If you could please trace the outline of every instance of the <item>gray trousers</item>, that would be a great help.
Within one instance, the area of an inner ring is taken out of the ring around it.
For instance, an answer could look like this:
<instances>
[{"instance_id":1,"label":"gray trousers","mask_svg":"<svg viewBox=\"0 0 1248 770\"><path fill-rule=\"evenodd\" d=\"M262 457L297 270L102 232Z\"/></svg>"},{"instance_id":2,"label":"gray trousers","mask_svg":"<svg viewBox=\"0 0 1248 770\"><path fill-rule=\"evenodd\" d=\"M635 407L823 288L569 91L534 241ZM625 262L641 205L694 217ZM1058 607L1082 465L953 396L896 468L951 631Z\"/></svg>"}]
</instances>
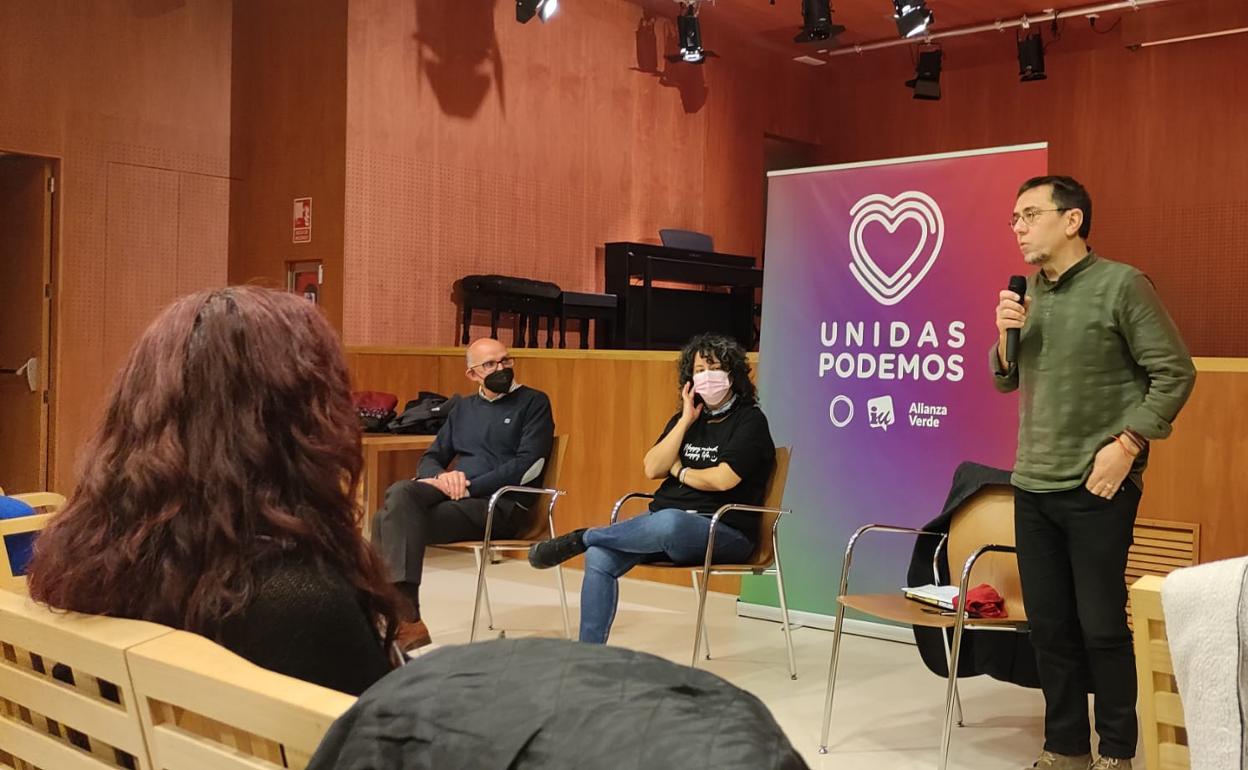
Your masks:
<instances>
[{"instance_id":1,"label":"gray trousers","mask_svg":"<svg viewBox=\"0 0 1248 770\"><path fill-rule=\"evenodd\" d=\"M372 544L385 562L391 582L418 586L421 582L425 547L466 540L479 540L483 537L488 499L468 497L454 502L434 486L419 481L402 480L387 488L384 504L373 519ZM491 538L509 538L515 536L517 520L522 519L526 509L513 500L503 499L497 505Z\"/></svg>"}]
</instances>

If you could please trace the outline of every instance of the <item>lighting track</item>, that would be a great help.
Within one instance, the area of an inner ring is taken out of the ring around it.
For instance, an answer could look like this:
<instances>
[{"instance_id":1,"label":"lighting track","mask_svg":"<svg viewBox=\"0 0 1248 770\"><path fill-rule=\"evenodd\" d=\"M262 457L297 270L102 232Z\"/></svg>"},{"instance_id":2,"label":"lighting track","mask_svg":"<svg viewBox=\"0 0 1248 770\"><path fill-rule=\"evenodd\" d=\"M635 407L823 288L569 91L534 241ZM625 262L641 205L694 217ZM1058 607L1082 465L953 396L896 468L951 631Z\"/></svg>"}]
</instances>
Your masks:
<instances>
[{"instance_id":1,"label":"lighting track","mask_svg":"<svg viewBox=\"0 0 1248 770\"><path fill-rule=\"evenodd\" d=\"M1120 10L1137 10L1144 7L1174 1L1172 0L1119 0L1117 1L1058 11L1049 11L1034 15L936 32L907 39L891 39L861 44L849 45L830 51L827 56L839 56L907 45L929 43L939 40L986 32L1001 31L1014 28L1029 28L1031 24L1067 18L1085 16Z\"/></svg>"}]
</instances>

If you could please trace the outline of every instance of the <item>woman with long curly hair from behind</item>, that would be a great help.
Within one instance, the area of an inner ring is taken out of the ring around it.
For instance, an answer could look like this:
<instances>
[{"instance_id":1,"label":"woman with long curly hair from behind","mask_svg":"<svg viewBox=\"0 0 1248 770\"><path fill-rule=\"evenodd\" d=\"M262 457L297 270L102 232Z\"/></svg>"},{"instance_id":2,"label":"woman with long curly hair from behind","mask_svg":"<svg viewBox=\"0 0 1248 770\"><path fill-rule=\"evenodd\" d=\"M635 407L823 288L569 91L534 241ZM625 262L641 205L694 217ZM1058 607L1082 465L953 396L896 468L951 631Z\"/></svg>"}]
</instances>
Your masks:
<instances>
[{"instance_id":1,"label":"woman with long curly hair from behind","mask_svg":"<svg viewBox=\"0 0 1248 770\"><path fill-rule=\"evenodd\" d=\"M359 531L355 494L362 466L358 420L351 404L346 365L335 333L316 307L299 296L253 287L236 287L198 293L175 302L148 327L132 350L113 387L102 424L85 452L79 481L65 508L39 536L29 574L30 596L55 608L153 621L208 636L260 666L357 696L392 668L387 651L396 625L396 600L376 556Z\"/></svg>"}]
</instances>

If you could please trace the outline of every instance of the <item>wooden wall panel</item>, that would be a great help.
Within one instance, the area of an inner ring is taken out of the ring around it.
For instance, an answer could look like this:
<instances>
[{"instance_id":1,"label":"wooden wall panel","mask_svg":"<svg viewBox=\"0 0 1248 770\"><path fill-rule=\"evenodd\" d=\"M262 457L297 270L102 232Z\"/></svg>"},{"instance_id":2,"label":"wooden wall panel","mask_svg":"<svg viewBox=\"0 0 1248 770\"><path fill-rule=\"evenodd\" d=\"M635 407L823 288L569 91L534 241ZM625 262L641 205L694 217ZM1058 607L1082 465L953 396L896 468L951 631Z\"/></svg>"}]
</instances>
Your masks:
<instances>
[{"instance_id":1,"label":"wooden wall panel","mask_svg":"<svg viewBox=\"0 0 1248 770\"><path fill-rule=\"evenodd\" d=\"M758 50L708 12L702 21L707 46L722 55L701 67L669 63L663 56L676 51L675 3L661 3L658 13L625 0L565 3L551 24L516 24L513 4L482 0L413 3L409 0L350 0L344 339L358 345L443 345L455 343L454 280L469 273L498 272L552 280L572 290L601 291L603 270L596 249L609 240L656 240L661 227L677 227L711 232L721 250L758 256L762 248L763 135L766 131L812 142L817 138L814 99L819 77L812 69Z\"/></svg>"},{"instance_id":2,"label":"wooden wall panel","mask_svg":"<svg viewBox=\"0 0 1248 770\"><path fill-rule=\"evenodd\" d=\"M345 165L347 0L249 0L235 3L232 73L231 175L229 280L233 283L253 283L285 289L288 261L321 260L325 271L319 301L334 325L341 326L342 312ZM292 243L292 215L294 198L312 197L312 238L310 243Z\"/></svg>"},{"instance_id":3,"label":"wooden wall panel","mask_svg":"<svg viewBox=\"0 0 1248 770\"><path fill-rule=\"evenodd\" d=\"M1248 154L1240 149L1248 123L1248 81L1229 75L1242 69L1246 38L1242 35L1129 51L1129 43L1248 25L1248 5L1238 0L1192 0L1125 14L1121 24L1105 34L1095 34L1081 18L1065 21L1061 39L1047 48L1047 81L1018 83L1012 36L980 35L946 42L941 102L914 101L901 83L914 75L911 54L905 47L836 58L824 69L832 98L821 100L823 140L828 162L848 162L1041 141L1049 142L1050 171L1078 177L1091 190L1094 206L1091 244L1107 257L1136 265L1152 276L1195 356L1248 356L1248 305L1237 298L1237 287L1248 280L1248 230L1241 225L1248 216ZM1013 201L983 201L983 217L1004 227Z\"/></svg>"},{"instance_id":4,"label":"wooden wall panel","mask_svg":"<svg viewBox=\"0 0 1248 770\"><path fill-rule=\"evenodd\" d=\"M225 285L227 278L227 265L220 256L228 253L228 218L221 217L221 212L229 209L229 180L201 175L182 174L179 178L178 205L178 256L176 272L176 295L180 296L208 287Z\"/></svg>"},{"instance_id":5,"label":"wooden wall panel","mask_svg":"<svg viewBox=\"0 0 1248 770\"><path fill-rule=\"evenodd\" d=\"M1198 361L1198 376L1192 396L1177 421L1171 438L1153 444L1150 466L1144 477L1145 488L1139 514L1142 518L1200 523L1200 562L1248 555L1248 479L1244 476L1248 463L1248 377L1248 360L1240 359Z\"/></svg>"},{"instance_id":6,"label":"wooden wall panel","mask_svg":"<svg viewBox=\"0 0 1248 770\"><path fill-rule=\"evenodd\" d=\"M53 416L50 487L66 493L72 488L76 453L99 417L105 388L136 334L172 296L223 281L227 257L223 237L229 207L223 192L229 172L230 68L232 4L229 0L181 0L177 2L80 2L76 0L7 0L0 4L0 151L56 158L59 172L54 241L54 348L51 394Z\"/></svg>"},{"instance_id":7,"label":"wooden wall panel","mask_svg":"<svg viewBox=\"0 0 1248 770\"><path fill-rule=\"evenodd\" d=\"M118 303L121 312L109 313L104 320L105 360L120 362L124 360L135 340L150 322L152 312L166 305L176 297L176 260L178 236L178 175L173 172L136 166L109 164L108 173L105 258L107 267L105 284L100 287L105 296ZM172 266L168 261L171 256L175 258Z\"/></svg>"}]
</instances>

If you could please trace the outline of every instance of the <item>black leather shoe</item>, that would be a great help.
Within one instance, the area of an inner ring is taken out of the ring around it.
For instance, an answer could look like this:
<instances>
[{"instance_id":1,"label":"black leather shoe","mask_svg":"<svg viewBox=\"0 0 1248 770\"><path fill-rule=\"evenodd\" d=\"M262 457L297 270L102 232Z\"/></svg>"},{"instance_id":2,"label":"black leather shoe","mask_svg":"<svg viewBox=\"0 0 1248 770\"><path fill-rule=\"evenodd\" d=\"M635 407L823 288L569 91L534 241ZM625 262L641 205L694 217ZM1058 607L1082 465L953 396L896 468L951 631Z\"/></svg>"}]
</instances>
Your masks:
<instances>
[{"instance_id":1,"label":"black leather shoe","mask_svg":"<svg viewBox=\"0 0 1248 770\"><path fill-rule=\"evenodd\" d=\"M583 535L586 529L578 529L560 536L532 545L528 553L528 560L531 566L538 569L551 568L585 552L586 548L583 541Z\"/></svg>"}]
</instances>

